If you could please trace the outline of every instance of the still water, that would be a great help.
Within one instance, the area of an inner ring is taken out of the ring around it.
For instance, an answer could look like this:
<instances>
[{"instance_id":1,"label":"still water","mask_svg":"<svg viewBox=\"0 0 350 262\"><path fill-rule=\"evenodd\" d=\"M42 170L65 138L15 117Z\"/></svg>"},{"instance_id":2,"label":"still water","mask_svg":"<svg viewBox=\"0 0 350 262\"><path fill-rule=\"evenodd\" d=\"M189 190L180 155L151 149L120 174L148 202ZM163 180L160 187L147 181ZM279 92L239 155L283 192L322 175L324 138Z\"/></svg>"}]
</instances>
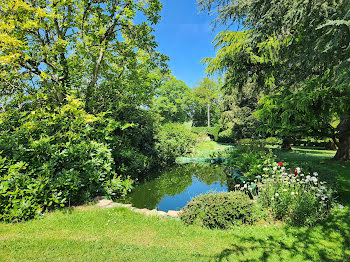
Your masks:
<instances>
[{"instance_id":1,"label":"still water","mask_svg":"<svg viewBox=\"0 0 350 262\"><path fill-rule=\"evenodd\" d=\"M227 174L223 167L207 164L187 164L183 165L179 165L160 173L157 173L150 177L148 175L147 180L141 181L139 183L130 194L128 194L124 202L130 203L135 207L139 208L156 209L162 211L175 210L179 210L187 204L192 198L204 193L211 192L218 192L227 191L232 185L227 178Z\"/></svg>"}]
</instances>

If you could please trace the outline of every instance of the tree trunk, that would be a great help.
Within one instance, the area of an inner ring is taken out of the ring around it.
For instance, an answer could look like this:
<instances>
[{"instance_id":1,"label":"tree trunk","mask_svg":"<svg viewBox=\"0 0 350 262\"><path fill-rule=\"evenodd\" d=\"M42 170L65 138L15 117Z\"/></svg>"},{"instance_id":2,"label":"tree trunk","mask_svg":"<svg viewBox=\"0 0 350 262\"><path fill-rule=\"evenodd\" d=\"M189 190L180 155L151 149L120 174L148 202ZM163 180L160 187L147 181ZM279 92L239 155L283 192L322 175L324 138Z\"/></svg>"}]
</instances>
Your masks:
<instances>
[{"instance_id":1,"label":"tree trunk","mask_svg":"<svg viewBox=\"0 0 350 262\"><path fill-rule=\"evenodd\" d=\"M210 127L210 103L208 103L208 108L207 112L208 120L208 127Z\"/></svg>"},{"instance_id":2,"label":"tree trunk","mask_svg":"<svg viewBox=\"0 0 350 262\"><path fill-rule=\"evenodd\" d=\"M284 137L283 140L281 147L281 150L288 151L292 151L291 144L291 140L288 138Z\"/></svg>"},{"instance_id":3,"label":"tree trunk","mask_svg":"<svg viewBox=\"0 0 350 262\"><path fill-rule=\"evenodd\" d=\"M336 155L334 156L334 160L349 161L350 159L350 115L348 115L341 117L340 123L338 127L339 133L339 142L337 143L338 149Z\"/></svg>"}]
</instances>

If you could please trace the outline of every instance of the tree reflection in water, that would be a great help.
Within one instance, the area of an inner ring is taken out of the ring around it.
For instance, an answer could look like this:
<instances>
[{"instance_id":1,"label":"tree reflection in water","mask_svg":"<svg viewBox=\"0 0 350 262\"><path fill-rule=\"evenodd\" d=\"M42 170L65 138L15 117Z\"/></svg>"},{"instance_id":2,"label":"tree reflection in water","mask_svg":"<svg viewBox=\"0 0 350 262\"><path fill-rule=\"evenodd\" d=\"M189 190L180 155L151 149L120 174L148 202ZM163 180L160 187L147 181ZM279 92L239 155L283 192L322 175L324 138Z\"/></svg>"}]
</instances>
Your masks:
<instances>
[{"instance_id":1,"label":"tree reflection in water","mask_svg":"<svg viewBox=\"0 0 350 262\"><path fill-rule=\"evenodd\" d=\"M164 211L173 210L177 210L183 207L193 197L202 193L213 191L228 191L228 189L233 190L234 184L232 180L223 166L219 166L207 164L186 164L184 165L179 165L162 172L156 173L152 176L148 176L145 180L136 185L133 191L126 197L125 201L130 203L137 208L158 209Z\"/></svg>"}]
</instances>

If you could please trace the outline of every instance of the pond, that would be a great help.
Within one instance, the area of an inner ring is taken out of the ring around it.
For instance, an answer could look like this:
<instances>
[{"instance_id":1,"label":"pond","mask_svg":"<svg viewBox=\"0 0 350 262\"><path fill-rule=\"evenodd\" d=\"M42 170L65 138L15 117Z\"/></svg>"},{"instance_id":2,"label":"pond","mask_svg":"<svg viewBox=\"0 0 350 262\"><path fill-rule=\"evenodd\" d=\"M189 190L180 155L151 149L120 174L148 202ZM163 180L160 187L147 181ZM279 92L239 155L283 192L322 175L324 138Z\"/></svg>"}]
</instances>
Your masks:
<instances>
[{"instance_id":1,"label":"pond","mask_svg":"<svg viewBox=\"0 0 350 262\"><path fill-rule=\"evenodd\" d=\"M130 194L127 195L123 202L130 203L135 207L140 208L155 209L166 212L169 210L179 210L187 204L192 198L204 193L211 192L217 192L228 191L232 188L233 184L228 177L223 167L207 164L186 164L182 165L179 165L165 171L153 175L138 183Z\"/></svg>"}]
</instances>

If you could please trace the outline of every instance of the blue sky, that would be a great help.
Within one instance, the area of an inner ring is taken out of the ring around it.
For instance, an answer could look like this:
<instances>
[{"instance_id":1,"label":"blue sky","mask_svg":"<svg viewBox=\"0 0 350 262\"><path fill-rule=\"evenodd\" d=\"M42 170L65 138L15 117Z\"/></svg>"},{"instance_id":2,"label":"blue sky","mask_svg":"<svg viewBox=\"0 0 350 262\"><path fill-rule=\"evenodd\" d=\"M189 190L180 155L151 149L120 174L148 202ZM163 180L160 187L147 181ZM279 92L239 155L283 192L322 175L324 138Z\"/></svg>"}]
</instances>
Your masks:
<instances>
[{"instance_id":1,"label":"blue sky","mask_svg":"<svg viewBox=\"0 0 350 262\"><path fill-rule=\"evenodd\" d=\"M217 33L225 28L218 29L213 32L210 24L214 18L205 13L199 13L199 9L195 0L162 0L163 8L161 13L162 19L155 27L155 32L156 40L159 44L158 51L170 57L170 61L168 63L173 75L178 79L184 81L189 87L193 88L202 78L206 76L205 71L205 65L199 63L204 57L215 57L215 51L212 43Z\"/></svg>"}]
</instances>

